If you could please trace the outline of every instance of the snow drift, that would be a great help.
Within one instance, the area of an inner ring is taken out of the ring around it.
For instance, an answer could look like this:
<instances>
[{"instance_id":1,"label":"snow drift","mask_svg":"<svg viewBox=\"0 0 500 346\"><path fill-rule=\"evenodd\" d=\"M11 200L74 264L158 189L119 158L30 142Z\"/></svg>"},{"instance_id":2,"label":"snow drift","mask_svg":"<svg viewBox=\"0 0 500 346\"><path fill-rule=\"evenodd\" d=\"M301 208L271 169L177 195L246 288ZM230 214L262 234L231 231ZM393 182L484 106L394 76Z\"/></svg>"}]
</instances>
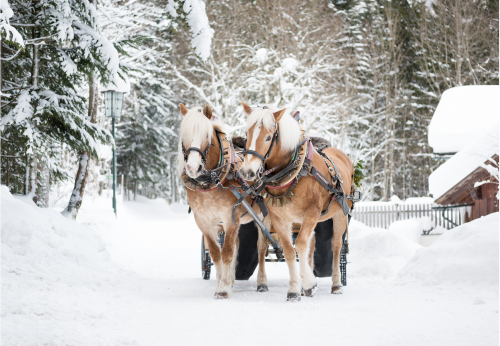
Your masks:
<instances>
[{"instance_id":1,"label":"snow drift","mask_svg":"<svg viewBox=\"0 0 500 346\"><path fill-rule=\"evenodd\" d=\"M406 237L415 243L419 243L421 235L423 234L423 231L430 231L432 228L432 222L430 217L424 217L420 218L414 218L405 220L401 220L394 222L389 226L389 230L402 236Z\"/></svg>"},{"instance_id":2,"label":"snow drift","mask_svg":"<svg viewBox=\"0 0 500 346\"><path fill-rule=\"evenodd\" d=\"M9 282L10 275L4 276L6 272L20 275L35 276L41 279L50 279L59 280L64 277L64 281L95 281L97 272L105 274L112 265L102 239L90 230L74 221L66 219L59 213L50 209L39 208L27 196L13 197L6 186L1 186L1 200L2 276L4 284Z\"/></svg>"},{"instance_id":3,"label":"snow drift","mask_svg":"<svg viewBox=\"0 0 500 346\"><path fill-rule=\"evenodd\" d=\"M422 248L396 276L403 282L415 281L428 285L448 284L453 285L490 285L499 286L499 213L494 213L465 224L451 230L440 236L438 240L428 248Z\"/></svg>"},{"instance_id":4,"label":"snow drift","mask_svg":"<svg viewBox=\"0 0 500 346\"><path fill-rule=\"evenodd\" d=\"M349 229L349 241L350 253L348 256L348 277L373 276L388 278L394 276L414 255L422 246L405 235L399 234L393 231L380 228L372 228L352 219Z\"/></svg>"}]
</instances>

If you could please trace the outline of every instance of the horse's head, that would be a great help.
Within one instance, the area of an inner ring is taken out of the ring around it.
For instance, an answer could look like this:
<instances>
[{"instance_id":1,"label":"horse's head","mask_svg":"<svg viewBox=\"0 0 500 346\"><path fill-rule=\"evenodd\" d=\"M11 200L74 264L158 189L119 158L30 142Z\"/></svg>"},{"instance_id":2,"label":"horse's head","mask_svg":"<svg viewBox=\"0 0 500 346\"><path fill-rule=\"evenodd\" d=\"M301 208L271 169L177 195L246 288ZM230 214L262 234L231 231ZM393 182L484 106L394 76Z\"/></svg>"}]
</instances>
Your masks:
<instances>
[{"instance_id":1,"label":"horse's head","mask_svg":"<svg viewBox=\"0 0 500 346\"><path fill-rule=\"evenodd\" d=\"M200 106L196 106L188 110L185 105L180 104L180 111L183 116L180 128L179 153L178 160L178 168L181 172L184 168L189 177L196 178L200 176L204 170L213 132L213 126L211 121L212 117L212 110L207 103L203 108Z\"/></svg>"},{"instance_id":2,"label":"horse's head","mask_svg":"<svg viewBox=\"0 0 500 346\"><path fill-rule=\"evenodd\" d=\"M267 105L253 109L243 102L242 103L245 111L248 115L246 128L247 134L246 149L244 152L244 161L241 167L240 172L243 178L248 181L253 181L263 171L265 162L269 158L273 156L278 149L279 137L279 130L278 125L285 112L285 109L279 110L272 106Z\"/></svg>"}]
</instances>

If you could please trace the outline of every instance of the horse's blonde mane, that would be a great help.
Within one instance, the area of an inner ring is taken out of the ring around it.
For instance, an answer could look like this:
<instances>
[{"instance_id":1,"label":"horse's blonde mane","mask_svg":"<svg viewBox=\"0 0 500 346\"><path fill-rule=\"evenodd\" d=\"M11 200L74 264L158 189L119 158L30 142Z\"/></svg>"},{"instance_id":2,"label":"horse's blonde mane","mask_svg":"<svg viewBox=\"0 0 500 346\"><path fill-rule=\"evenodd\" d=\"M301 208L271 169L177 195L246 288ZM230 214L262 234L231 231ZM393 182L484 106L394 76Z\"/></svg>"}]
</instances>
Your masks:
<instances>
[{"instance_id":1,"label":"horse's blonde mane","mask_svg":"<svg viewBox=\"0 0 500 346\"><path fill-rule=\"evenodd\" d=\"M182 152L182 143L184 143L186 149L188 149L194 139L200 140L202 148L207 144L207 140L212 137L213 130L216 129L224 133L226 125L219 121L210 121L203 113L203 107L199 106L195 106L188 111L184 116L181 122L180 129L180 136L178 144L177 167L177 171L180 176L184 168L184 158Z\"/></svg>"},{"instance_id":2,"label":"horse's blonde mane","mask_svg":"<svg viewBox=\"0 0 500 346\"><path fill-rule=\"evenodd\" d=\"M279 127L280 141L282 149L287 152L294 150L300 141L301 133L300 127L297 121L288 114L284 114L278 124ZM247 131L255 124L260 121L266 129L270 131L275 125L275 119L273 114L281 109L271 105L266 105L268 109L263 109L262 106L253 109L251 113L248 115L246 129Z\"/></svg>"}]
</instances>

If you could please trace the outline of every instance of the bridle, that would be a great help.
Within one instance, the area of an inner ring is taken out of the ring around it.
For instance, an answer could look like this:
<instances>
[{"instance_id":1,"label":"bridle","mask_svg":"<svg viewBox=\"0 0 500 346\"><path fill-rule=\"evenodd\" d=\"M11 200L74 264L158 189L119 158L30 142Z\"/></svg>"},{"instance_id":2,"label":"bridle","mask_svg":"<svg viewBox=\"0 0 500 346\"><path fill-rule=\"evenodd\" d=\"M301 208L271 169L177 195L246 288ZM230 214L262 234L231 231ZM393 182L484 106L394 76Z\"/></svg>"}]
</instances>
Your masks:
<instances>
[{"instance_id":1,"label":"bridle","mask_svg":"<svg viewBox=\"0 0 500 346\"><path fill-rule=\"evenodd\" d=\"M272 138L270 147L269 148L266 154L263 156L259 153L253 150L244 150L241 155L248 155L246 154L252 155L258 157L261 161L260 168L258 172L259 175L263 172L264 168L265 162L268 158L270 155L275 143L277 144L279 140L279 136L278 125L279 124L275 123L275 131Z\"/></svg>"},{"instance_id":2,"label":"bridle","mask_svg":"<svg viewBox=\"0 0 500 346\"><path fill-rule=\"evenodd\" d=\"M210 147L210 146L214 145L212 143L208 143L206 150L203 153L199 148L193 147L191 147L186 150L183 144L184 143L181 143L182 147L182 151L184 158L184 162L187 162L188 153L191 151L195 151L199 153L201 156L203 164L204 166L206 163L206 158L208 154Z\"/></svg>"}]
</instances>

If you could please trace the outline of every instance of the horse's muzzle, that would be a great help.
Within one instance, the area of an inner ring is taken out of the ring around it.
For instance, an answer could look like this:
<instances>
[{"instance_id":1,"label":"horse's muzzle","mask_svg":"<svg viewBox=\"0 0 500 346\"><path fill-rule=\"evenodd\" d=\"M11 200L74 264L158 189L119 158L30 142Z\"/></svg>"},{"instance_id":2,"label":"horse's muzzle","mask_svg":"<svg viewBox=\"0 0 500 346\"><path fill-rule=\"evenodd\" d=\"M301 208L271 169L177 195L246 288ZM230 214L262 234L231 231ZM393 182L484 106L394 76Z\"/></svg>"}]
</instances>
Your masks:
<instances>
[{"instance_id":1,"label":"horse's muzzle","mask_svg":"<svg viewBox=\"0 0 500 346\"><path fill-rule=\"evenodd\" d=\"M248 170L243 168L240 171L240 173L244 180L248 181L252 181L255 180L256 176L255 172L251 171L253 170Z\"/></svg>"}]
</instances>

